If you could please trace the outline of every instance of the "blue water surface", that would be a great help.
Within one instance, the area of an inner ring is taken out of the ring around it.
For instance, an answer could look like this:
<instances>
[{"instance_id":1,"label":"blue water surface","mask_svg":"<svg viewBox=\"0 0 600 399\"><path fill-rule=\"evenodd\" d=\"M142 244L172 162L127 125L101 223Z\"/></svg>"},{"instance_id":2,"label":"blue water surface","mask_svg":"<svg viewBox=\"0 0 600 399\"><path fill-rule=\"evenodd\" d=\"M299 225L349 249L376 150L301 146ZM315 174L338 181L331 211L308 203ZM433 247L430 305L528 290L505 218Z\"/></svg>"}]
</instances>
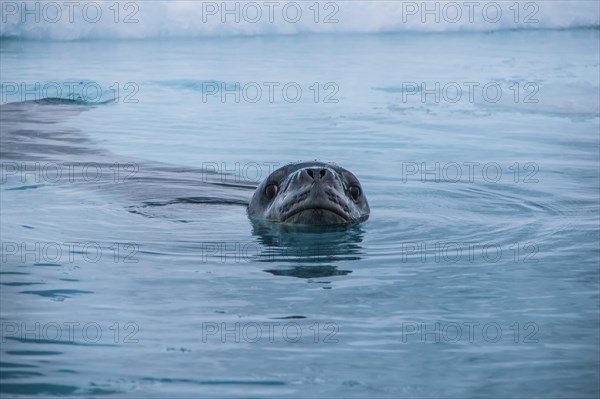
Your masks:
<instances>
[{"instance_id":1,"label":"blue water surface","mask_svg":"<svg viewBox=\"0 0 600 399\"><path fill-rule=\"evenodd\" d=\"M3 106L2 224L1 305L2 339L0 372L2 396L73 395L102 397L597 397L600 389L599 328L599 31L595 29L483 32L273 36L188 39L53 42L1 41L2 104L70 94L95 106L68 104ZM277 164L314 159L336 162L357 174L370 203L372 217L364 224L344 231L300 232L250 223L244 205L257 185Z\"/></svg>"}]
</instances>

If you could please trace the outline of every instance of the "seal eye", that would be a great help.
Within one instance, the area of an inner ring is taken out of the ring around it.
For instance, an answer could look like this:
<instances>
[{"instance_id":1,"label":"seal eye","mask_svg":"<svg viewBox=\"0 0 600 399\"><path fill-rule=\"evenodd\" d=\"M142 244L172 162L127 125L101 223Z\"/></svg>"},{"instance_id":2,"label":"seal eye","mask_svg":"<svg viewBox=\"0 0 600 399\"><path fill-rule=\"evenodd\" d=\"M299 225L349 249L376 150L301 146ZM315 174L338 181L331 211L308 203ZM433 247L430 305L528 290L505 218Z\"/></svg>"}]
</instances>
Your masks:
<instances>
[{"instance_id":1,"label":"seal eye","mask_svg":"<svg viewBox=\"0 0 600 399\"><path fill-rule=\"evenodd\" d=\"M351 185L348 190L348 193L351 198L355 201L356 201L360 198L361 194L361 190L359 186L355 185Z\"/></svg>"},{"instance_id":2,"label":"seal eye","mask_svg":"<svg viewBox=\"0 0 600 399\"><path fill-rule=\"evenodd\" d=\"M276 196L279 190L279 186L276 184L270 184L266 186L264 191L265 195L268 199L271 199Z\"/></svg>"}]
</instances>

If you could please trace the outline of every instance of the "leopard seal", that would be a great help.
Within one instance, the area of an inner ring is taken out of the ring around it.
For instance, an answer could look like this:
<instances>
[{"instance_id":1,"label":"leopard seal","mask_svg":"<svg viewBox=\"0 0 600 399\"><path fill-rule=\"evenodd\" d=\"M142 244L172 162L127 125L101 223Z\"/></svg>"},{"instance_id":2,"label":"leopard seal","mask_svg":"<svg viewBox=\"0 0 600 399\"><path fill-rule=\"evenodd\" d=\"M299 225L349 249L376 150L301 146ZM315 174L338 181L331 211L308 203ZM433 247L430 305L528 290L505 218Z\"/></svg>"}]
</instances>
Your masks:
<instances>
[{"instance_id":1,"label":"leopard seal","mask_svg":"<svg viewBox=\"0 0 600 399\"><path fill-rule=\"evenodd\" d=\"M335 164L317 161L292 163L284 166L274 171L258 186L251 199L247 209L250 217L261 218L274 222L289 224L312 225L343 225L359 223L368 219L370 212L368 202L361 185L356 176L346 169Z\"/></svg>"}]
</instances>

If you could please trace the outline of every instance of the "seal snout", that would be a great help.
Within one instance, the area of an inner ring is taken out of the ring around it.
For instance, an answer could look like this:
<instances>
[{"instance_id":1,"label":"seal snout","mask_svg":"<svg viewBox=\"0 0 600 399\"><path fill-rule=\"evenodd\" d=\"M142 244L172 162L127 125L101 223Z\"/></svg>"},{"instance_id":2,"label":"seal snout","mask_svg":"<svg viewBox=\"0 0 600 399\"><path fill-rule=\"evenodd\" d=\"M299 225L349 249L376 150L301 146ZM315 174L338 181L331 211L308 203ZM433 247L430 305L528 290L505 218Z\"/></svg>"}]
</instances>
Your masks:
<instances>
[{"instance_id":1,"label":"seal snout","mask_svg":"<svg viewBox=\"0 0 600 399\"><path fill-rule=\"evenodd\" d=\"M343 186L332 171L326 168L307 168L297 171L294 177L300 187L294 187L295 194L288 196L281 206L282 221L290 223L313 224L341 224L346 223L351 219L350 210L343 195Z\"/></svg>"},{"instance_id":2,"label":"seal snout","mask_svg":"<svg viewBox=\"0 0 600 399\"><path fill-rule=\"evenodd\" d=\"M328 176L326 175L331 174L331 172L324 168L319 169L315 168L309 168L302 170L302 172L309 176L310 179L315 180L323 180Z\"/></svg>"}]
</instances>

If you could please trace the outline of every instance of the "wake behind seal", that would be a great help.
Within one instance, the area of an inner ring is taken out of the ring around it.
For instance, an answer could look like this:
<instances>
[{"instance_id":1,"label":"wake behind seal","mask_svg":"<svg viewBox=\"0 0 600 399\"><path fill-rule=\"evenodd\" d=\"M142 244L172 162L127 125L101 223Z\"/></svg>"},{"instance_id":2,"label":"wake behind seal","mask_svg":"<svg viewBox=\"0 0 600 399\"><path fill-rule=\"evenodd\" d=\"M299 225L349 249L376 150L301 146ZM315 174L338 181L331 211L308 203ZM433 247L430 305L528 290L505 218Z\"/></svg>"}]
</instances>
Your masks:
<instances>
[{"instance_id":1,"label":"wake behind seal","mask_svg":"<svg viewBox=\"0 0 600 399\"><path fill-rule=\"evenodd\" d=\"M248 206L248 214L252 217L263 218L273 222L309 225L343 225L363 222L369 218L370 209L360 183L356 176L346 169L334 164L315 161L293 163L282 167L271 173L257 188Z\"/></svg>"}]
</instances>

